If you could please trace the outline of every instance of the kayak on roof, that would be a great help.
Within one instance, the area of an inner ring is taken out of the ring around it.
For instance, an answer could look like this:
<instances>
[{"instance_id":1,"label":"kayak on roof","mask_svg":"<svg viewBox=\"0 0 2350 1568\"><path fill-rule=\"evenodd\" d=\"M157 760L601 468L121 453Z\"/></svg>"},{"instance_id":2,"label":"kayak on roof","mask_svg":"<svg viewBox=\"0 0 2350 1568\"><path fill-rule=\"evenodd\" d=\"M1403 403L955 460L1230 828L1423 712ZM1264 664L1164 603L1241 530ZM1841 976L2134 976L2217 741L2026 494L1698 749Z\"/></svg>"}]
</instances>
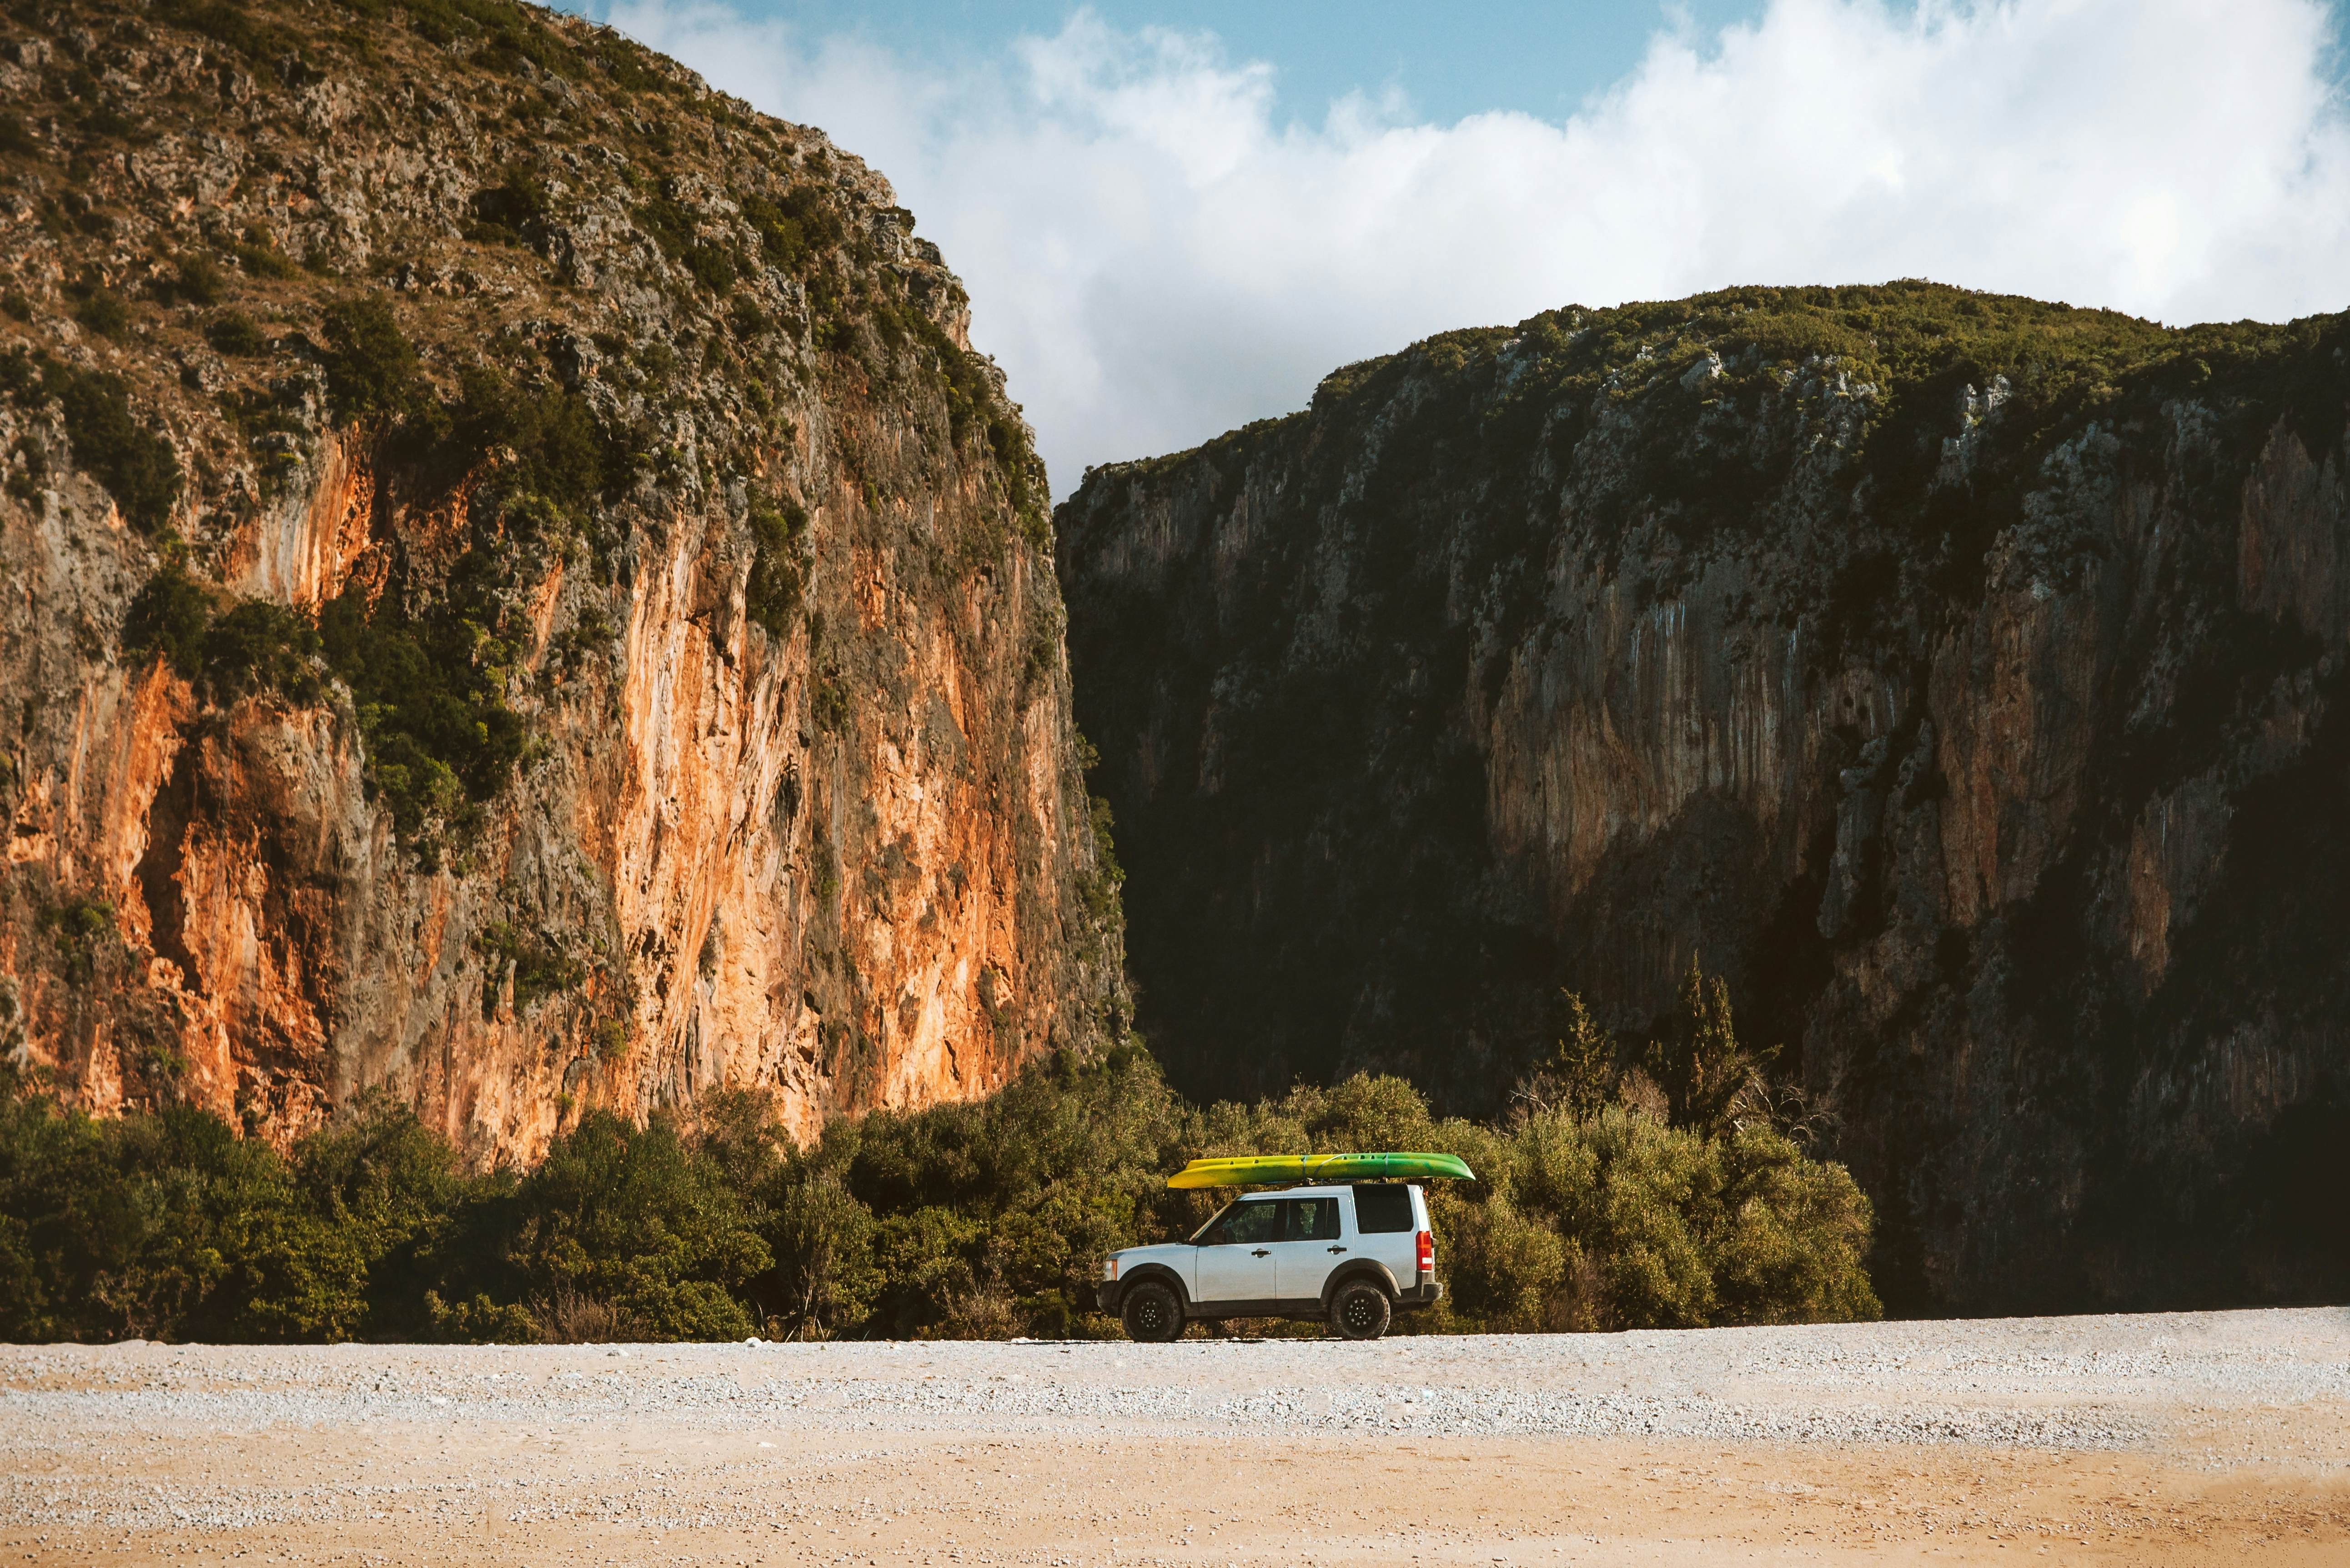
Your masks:
<instances>
[{"instance_id":1,"label":"kayak on roof","mask_svg":"<svg viewBox=\"0 0 2350 1568\"><path fill-rule=\"evenodd\" d=\"M1192 1160L1167 1182L1171 1189L1285 1185L1297 1182L1443 1178L1474 1180L1473 1171L1459 1157L1448 1154L1416 1152L1391 1152L1236 1157Z\"/></svg>"}]
</instances>

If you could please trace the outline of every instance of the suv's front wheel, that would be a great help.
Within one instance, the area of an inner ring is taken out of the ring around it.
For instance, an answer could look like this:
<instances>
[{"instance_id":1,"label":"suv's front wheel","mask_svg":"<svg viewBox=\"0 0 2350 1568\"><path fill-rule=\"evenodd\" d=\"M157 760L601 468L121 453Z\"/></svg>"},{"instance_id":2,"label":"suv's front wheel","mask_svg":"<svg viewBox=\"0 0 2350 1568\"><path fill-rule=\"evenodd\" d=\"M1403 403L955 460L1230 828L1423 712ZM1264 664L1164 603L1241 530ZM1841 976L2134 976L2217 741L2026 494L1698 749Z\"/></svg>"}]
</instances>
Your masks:
<instances>
[{"instance_id":1,"label":"suv's front wheel","mask_svg":"<svg viewBox=\"0 0 2350 1568\"><path fill-rule=\"evenodd\" d=\"M1129 1338L1139 1343L1164 1343L1179 1338L1184 1326L1180 1306L1173 1292L1163 1283L1146 1279L1132 1285L1126 1293L1121 1312L1123 1326Z\"/></svg>"},{"instance_id":2,"label":"suv's front wheel","mask_svg":"<svg viewBox=\"0 0 2350 1568\"><path fill-rule=\"evenodd\" d=\"M1347 1339L1374 1340L1384 1334L1391 1321L1392 1304L1385 1292L1373 1282L1357 1279L1340 1287L1331 1303L1329 1321L1334 1331Z\"/></svg>"}]
</instances>

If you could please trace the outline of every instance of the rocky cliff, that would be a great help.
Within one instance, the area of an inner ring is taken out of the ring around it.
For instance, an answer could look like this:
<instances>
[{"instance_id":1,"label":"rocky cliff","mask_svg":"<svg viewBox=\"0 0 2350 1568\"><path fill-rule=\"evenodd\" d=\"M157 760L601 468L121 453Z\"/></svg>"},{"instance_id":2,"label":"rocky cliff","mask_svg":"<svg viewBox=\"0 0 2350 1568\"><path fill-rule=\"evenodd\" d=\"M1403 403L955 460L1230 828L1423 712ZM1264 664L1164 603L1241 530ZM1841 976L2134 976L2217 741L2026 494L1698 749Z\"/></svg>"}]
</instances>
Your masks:
<instances>
[{"instance_id":1,"label":"rocky cliff","mask_svg":"<svg viewBox=\"0 0 2350 1568\"><path fill-rule=\"evenodd\" d=\"M1404 1070L1458 1108L1491 1110L1557 1033L1557 992L1571 986L1634 1044L1656 1024L1690 959L1729 978L1750 1044L1774 1042L1878 1208L1877 1282L1893 1309L1986 1311L2299 1298L2350 1291L2350 1230L2334 1198L2350 1179L2350 449L2345 319L2188 329L1917 284L1877 288L1745 291L1448 335L1329 377L1305 412L1237 431L1189 454L1095 471L1057 517L1079 708L1118 827L1141 1023L1185 1088L1220 1094L1377 1065Z\"/></svg>"},{"instance_id":2,"label":"rocky cliff","mask_svg":"<svg viewBox=\"0 0 2350 1568\"><path fill-rule=\"evenodd\" d=\"M281 1141L369 1087L408 1097L478 1159L528 1156L586 1105L639 1113L730 1084L770 1088L801 1134L832 1113L982 1095L1037 1053L1119 1033L1124 1004L1115 874L1098 852L1077 765L1040 464L995 368L969 348L965 294L879 176L812 130L769 120L607 31L500 0L35 3L0 22L0 1048L90 1107L191 1098Z\"/></svg>"}]
</instances>

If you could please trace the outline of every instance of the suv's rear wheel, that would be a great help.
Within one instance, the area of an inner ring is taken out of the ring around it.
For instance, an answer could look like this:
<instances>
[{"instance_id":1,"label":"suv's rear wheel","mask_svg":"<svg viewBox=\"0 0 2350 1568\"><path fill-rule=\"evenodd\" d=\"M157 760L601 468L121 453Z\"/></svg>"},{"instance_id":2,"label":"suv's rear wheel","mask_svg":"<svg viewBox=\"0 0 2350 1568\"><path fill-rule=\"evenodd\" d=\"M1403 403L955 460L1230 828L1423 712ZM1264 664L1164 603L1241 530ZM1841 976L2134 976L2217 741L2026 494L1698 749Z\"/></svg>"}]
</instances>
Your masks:
<instances>
[{"instance_id":1,"label":"suv's rear wheel","mask_svg":"<svg viewBox=\"0 0 2350 1568\"><path fill-rule=\"evenodd\" d=\"M1332 1329L1346 1339L1374 1340L1384 1334L1392 1319L1392 1304L1385 1292L1376 1284L1361 1279L1342 1285L1332 1300L1329 1319Z\"/></svg>"},{"instance_id":2,"label":"suv's rear wheel","mask_svg":"<svg viewBox=\"0 0 2350 1568\"><path fill-rule=\"evenodd\" d=\"M1161 1282L1147 1280L1138 1282L1127 1291L1120 1313L1123 1325L1129 1338L1139 1343L1159 1343L1176 1340L1183 1330L1183 1318L1180 1304L1173 1292Z\"/></svg>"}]
</instances>

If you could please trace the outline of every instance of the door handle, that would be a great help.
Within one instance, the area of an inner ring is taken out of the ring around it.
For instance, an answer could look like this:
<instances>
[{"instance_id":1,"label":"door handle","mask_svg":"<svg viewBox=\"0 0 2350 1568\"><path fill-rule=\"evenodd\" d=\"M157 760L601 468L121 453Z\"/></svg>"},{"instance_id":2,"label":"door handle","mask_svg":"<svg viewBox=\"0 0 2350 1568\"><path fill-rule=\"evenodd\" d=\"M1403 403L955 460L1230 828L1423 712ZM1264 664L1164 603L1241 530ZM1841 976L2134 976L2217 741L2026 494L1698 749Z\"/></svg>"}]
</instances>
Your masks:
<instances>
[{"instance_id":1,"label":"door handle","mask_svg":"<svg viewBox=\"0 0 2350 1568\"><path fill-rule=\"evenodd\" d=\"M1346 1247L1339 1245L1333 1245L1326 1250L1332 1254L1340 1254L1348 1251Z\"/></svg>"},{"instance_id":2,"label":"door handle","mask_svg":"<svg viewBox=\"0 0 2350 1568\"><path fill-rule=\"evenodd\" d=\"M1269 1249L1259 1248L1253 1251L1252 1255L1260 1258L1269 1255Z\"/></svg>"}]
</instances>

